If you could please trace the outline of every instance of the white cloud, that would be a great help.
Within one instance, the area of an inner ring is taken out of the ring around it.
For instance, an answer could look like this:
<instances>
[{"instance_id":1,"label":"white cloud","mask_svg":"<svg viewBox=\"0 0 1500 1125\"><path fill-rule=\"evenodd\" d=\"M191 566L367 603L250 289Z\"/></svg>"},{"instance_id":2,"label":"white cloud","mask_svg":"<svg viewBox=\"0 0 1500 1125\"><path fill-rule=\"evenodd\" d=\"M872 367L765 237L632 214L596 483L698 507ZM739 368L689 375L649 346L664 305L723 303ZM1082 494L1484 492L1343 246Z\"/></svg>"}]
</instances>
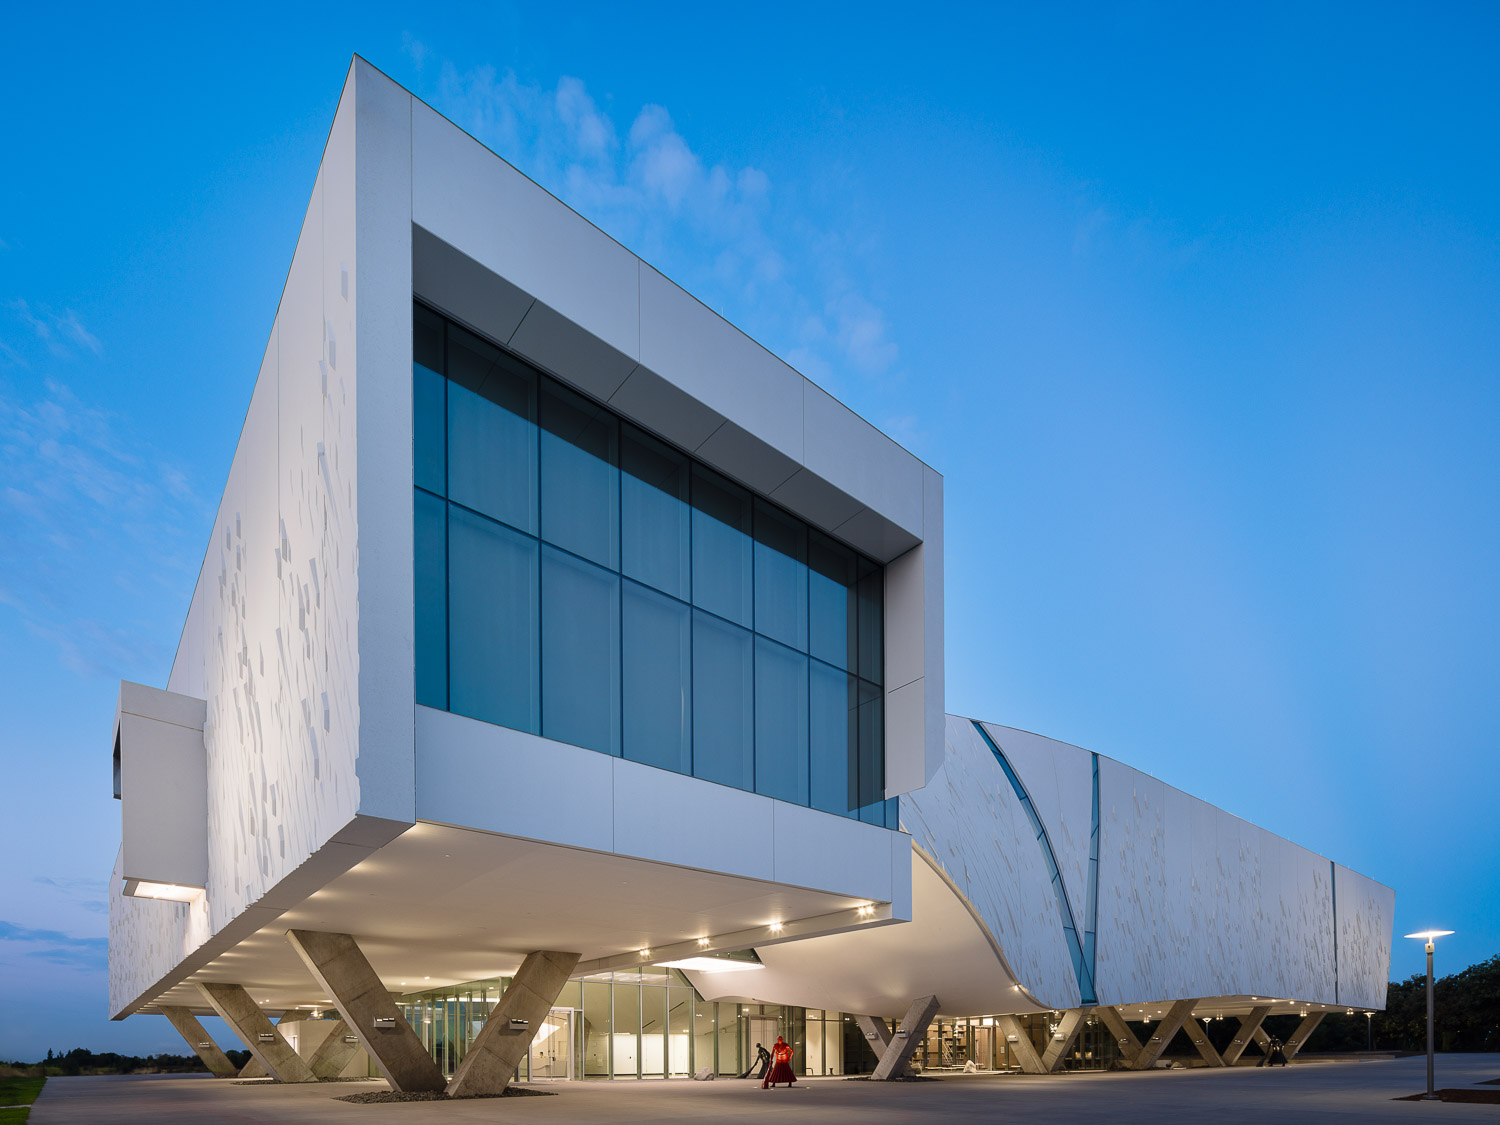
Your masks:
<instances>
[{"instance_id":1,"label":"white cloud","mask_svg":"<svg viewBox=\"0 0 1500 1125\"><path fill-rule=\"evenodd\" d=\"M437 108L517 167L714 307L749 329L816 381L835 384L848 379L886 380L899 375L900 353L884 311L855 279L854 240L837 231L807 229L804 217L778 214L774 184L762 168L711 160L687 140L665 106L645 105L622 129L577 77L562 77L551 91L521 81L514 72L485 67L462 71L445 61L431 97ZM425 62L427 49L409 43L407 52Z\"/></svg>"},{"instance_id":2,"label":"white cloud","mask_svg":"<svg viewBox=\"0 0 1500 1125\"><path fill-rule=\"evenodd\" d=\"M71 357L75 349L85 350L97 357L103 355L103 347L99 339L83 325L76 312L70 308L58 313L44 307L34 310L26 300L17 298L8 302L8 306L19 320L30 328L33 335L55 355L64 358ZM4 354L9 358L15 354L9 347L4 347Z\"/></svg>"}]
</instances>

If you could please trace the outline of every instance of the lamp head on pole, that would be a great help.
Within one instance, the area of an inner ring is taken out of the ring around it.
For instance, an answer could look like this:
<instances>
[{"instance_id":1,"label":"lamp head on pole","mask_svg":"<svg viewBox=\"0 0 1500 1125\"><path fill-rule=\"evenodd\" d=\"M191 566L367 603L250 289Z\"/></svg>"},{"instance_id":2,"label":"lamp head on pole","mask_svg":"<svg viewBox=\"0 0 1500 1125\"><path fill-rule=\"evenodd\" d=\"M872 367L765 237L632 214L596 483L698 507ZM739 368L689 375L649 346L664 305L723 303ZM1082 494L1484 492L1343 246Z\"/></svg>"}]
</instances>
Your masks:
<instances>
[{"instance_id":1,"label":"lamp head on pole","mask_svg":"<svg viewBox=\"0 0 1500 1125\"><path fill-rule=\"evenodd\" d=\"M1427 930L1405 935L1407 939L1421 940L1425 941L1427 949L1431 950L1435 939L1440 937L1452 935L1455 931L1445 930Z\"/></svg>"}]
</instances>

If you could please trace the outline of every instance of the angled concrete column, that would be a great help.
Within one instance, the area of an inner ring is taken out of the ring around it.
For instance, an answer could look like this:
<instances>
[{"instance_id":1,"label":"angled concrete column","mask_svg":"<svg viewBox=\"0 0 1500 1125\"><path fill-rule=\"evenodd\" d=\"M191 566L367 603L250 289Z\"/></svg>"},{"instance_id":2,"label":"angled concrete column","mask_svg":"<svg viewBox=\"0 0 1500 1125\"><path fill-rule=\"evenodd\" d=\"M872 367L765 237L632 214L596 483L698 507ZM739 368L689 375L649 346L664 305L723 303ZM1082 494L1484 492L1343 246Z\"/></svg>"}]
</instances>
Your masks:
<instances>
[{"instance_id":1,"label":"angled concrete column","mask_svg":"<svg viewBox=\"0 0 1500 1125\"><path fill-rule=\"evenodd\" d=\"M358 1039L344 1019L340 1018L308 1060L310 1068L318 1079L338 1078L359 1049ZM354 1042L346 1042L346 1037L353 1038Z\"/></svg>"},{"instance_id":2,"label":"angled concrete column","mask_svg":"<svg viewBox=\"0 0 1500 1125\"><path fill-rule=\"evenodd\" d=\"M1046 1072L1043 1062L1020 1019L1014 1015L996 1016L996 1024L1005 1036L1009 1047L1015 1054L1023 1072L1029 1074L1042 1074Z\"/></svg>"},{"instance_id":3,"label":"angled concrete column","mask_svg":"<svg viewBox=\"0 0 1500 1125\"><path fill-rule=\"evenodd\" d=\"M233 1077L237 1069L207 1033L197 1018L187 1007L160 1006L160 1011L180 1034L215 1077Z\"/></svg>"},{"instance_id":4,"label":"angled concrete column","mask_svg":"<svg viewBox=\"0 0 1500 1125\"><path fill-rule=\"evenodd\" d=\"M269 1075L287 1083L311 1082L316 1080L307 1064L300 1058L241 985L217 983L199 983L198 988L215 1011L234 1031Z\"/></svg>"},{"instance_id":5,"label":"angled concrete column","mask_svg":"<svg viewBox=\"0 0 1500 1125\"><path fill-rule=\"evenodd\" d=\"M1144 1046L1132 1065L1132 1069L1143 1070L1153 1067L1167 1047L1189 1017L1196 1002L1195 998L1176 1001L1164 1017L1158 1021L1153 1030L1153 1034Z\"/></svg>"},{"instance_id":6,"label":"angled concrete column","mask_svg":"<svg viewBox=\"0 0 1500 1125\"><path fill-rule=\"evenodd\" d=\"M1221 1067L1227 1065L1207 1036L1204 1028L1197 1018L1190 1015L1183 1023L1183 1028L1205 1062L1212 1067Z\"/></svg>"},{"instance_id":7,"label":"angled concrete column","mask_svg":"<svg viewBox=\"0 0 1500 1125\"><path fill-rule=\"evenodd\" d=\"M268 1072L253 1055L239 1072L237 1077L243 1079L269 1077ZM288 1013L283 1012L272 1021L278 1024L284 1020Z\"/></svg>"},{"instance_id":8,"label":"angled concrete column","mask_svg":"<svg viewBox=\"0 0 1500 1125\"><path fill-rule=\"evenodd\" d=\"M1045 1072L1050 1073L1055 1072L1076 1041L1084 1025L1089 1009L1067 1010L1062 1017L1056 1030L1052 1034L1042 1058L1042 1065Z\"/></svg>"},{"instance_id":9,"label":"angled concrete column","mask_svg":"<svg viewBox=\"0 0 1500 1125\"><path fill-rule=\"evenodd\" d=\"M871 1076L871 1080L880 1081L901 1077L911 1056L924 1037L927 1029L940 1007L936 996L924 996L913 1001L891 1041L885 1048L878 1064Z\"/></svg>"},{"instance_id":10,"label":"angled concrete column","mask_svg":"<svg viewBox=\"0 0 1500 1125\"><path fill-rule=\"evenodd\" d=\"M286 938L321 988L333 999L335 1006L394 1090L402 1092L440 1092L445 1086L442 1072L399 1011L391 996L350 935L289 929Z\"/></svg>"},{"instance_id":11,"label":"angled concrete column","mask_svg":"<svg viewBox=\"0 0 1500 1125\"><path fill-rule=\"evenodd\" d=\"M447 1088L450 1097L500 1094L512 1080L535 1035L580 959L578 952L536 951L527 955L464 1057Z\"/></svg>"},{"instance_id":12,"label":"angled concrete column","mask_svg":"<svg viewBox=\"0 0 1500 1125\"><path fill-rule=\"evenodd\" d=\"M893 1033L884 1018L865 1015L856 1015L855 1020L878 1059L881 1057L893 1038Z\"/></svg>"},{"instance_id":13,"label":"angled concrete column","mask_svg":"<svg viewBox=\"0 0 1500 1125\"><path fill-rule=\"evenodd\" d=\"M1246 1016L1240 1018L1240 1026L1236 1036L1222 1056L1226 1066L1236 1065L1251 1041L1259 1035L1264 1035L1260 1027L1271 1010L1269 1006L1257 1006Z\"/></svg>"},{"instance_id":14,"label":"angled concrete column","mask_svg":"<svg viewBox=\"0 0 1500 1125\"><path fill-rule=\"evenodd\" d=\"M1311 1012L1305 1017L1283 1047L1283 1052L1289 1063L1306 1043L1308 1039L1324 1019L1326 1012Z\"/></svg>"},{"instance_id":15,"label":"angled concrete column","mask_svg":"<svg viewBox=\"0 0 1500 1125\"><path fill-rule=\"evenodd\" d=\"M1101 1006L1094 1011L1114 1039L1118 1049L1128 1065L1132 1063L1140 1056L1141 1044L1117 1009L1110 1006Z\"/></svg>"}]
</instances>

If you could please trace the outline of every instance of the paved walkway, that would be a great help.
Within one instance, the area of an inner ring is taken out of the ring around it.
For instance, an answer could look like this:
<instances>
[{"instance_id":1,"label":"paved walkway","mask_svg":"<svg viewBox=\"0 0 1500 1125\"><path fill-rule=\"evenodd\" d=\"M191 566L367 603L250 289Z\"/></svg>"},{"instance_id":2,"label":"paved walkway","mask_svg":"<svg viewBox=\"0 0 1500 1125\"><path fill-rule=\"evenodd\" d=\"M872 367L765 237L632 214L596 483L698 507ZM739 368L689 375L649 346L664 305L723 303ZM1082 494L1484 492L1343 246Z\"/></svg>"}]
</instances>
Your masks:
<instances>
[{"instance_id":1,"label":"paved walkway","mask_svg":"<svg viewBox=\"0 0 1500 1125\"><path fill-rule=\"evenodd\" d=\"M880 1125L904 1122L1017 1120L1151 1125L1194 1119L1213 1125L1264 1125L1268 1122L1322 1123L1496 1121L1500 1113L1496 1106L1395 1102L1391 1098L1425 1090L1425 1057L1373 1062L1299 1065L1271 1070L1248 1068L1054 1076L953 1076L929 1083L881 1084L824 1078L798 1082L797 1088L764 1091L748 1080L554 1083L558 1096L360 1106L334 1100L338 1095L385 1087L383 1082L326 1084L321 1086L241 1085L199 1076L128 1076L49 1079L31 1115L31 1125L105 1125L116 1122L235 1122L292 1125L323 1122L417 1125L498 1121L557 1125L640 1122L869 1122ZM1447 1055L1438 1059L1439 1087L1467 1086L1500 1076L1500 1055Z\"/></svg>"}]
</instances>

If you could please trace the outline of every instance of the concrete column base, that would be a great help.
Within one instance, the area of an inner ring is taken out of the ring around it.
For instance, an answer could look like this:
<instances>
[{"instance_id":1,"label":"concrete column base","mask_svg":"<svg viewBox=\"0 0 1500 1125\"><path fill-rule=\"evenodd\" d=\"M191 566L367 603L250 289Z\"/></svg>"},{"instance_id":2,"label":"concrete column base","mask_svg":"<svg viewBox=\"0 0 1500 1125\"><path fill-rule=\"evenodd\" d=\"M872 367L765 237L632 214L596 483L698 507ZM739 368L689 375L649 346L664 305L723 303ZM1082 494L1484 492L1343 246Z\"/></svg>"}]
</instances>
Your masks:
<instances>
[{"instance_id":1,"label":"concrete column base","mask_svg":"<svg viewBox=\"0 0 1500 1125\"><path fill-rule=\"evenodd\" d=\"M337 1009L394 1090L402 1092L439 1092L446 1086L441 1071L401 1013L351 935L291 929L285 936L319 985L333 1000Z\"/></svg>"},{"instance_id":2,"label":"concrete column base","mask_svg":"<svg viewBox=\"0 0 1500 1125\"><path fill-rule=\"evenodd\" d=\"M1184 1022L1183 1027L1204 1061L1211 1067L1222 1067L1226 1065L1222 1058L1207 1036L1206 1031L1196 1017L1190 1015Z\"/></svg>"},{"instance_id":3,"label":"concrete column base","mask_svg":"<svg viewBox=\"0 0 1500 1125\"><path fill-rule=\"evenodd\" d=\"M1190 1015L1197 1002L1196 998L1176 1001L1164 1017L1157 1023L1152 1036L1143 1046L1131 1068L1138 1070L1149 1069L1154 1066Z\"/></svg>"},{"instance_id":4,"label":"concrete column base","mask_svg":"<svg viewBox=\"0 0 1500 1125\"><path fill-rule=\"evenodd\" d=\"M1007 1045L1015 1055L1023 1073L1030 1074L1041 1074L1046 1073L1041 1055L1037 1051L1027 1031L1019 1018L1013 1015L996 1016L996 1025L1006 1037Z\"/></svg>"},{"instance_id":5,"label":"concrete column base","mask_svg":"<svg viewBox=\"0 0 1500 1125\"><path fill-rule=\"evenodd\" d=\"M912 1055L939 1009L939 1002L935 996L923 996L913 1001L889 1043L885 1047L870 1080L877 1081L888 1080L902 1076Z\"/></svg>"},{"instance_id":6,"label":"concrete column base","mask_svg":"<svg viewBox=\"0 0 1500 1125\"><path fill-rule=\"evenodd\" d=\"M209 1036L195 1015L188 1008L175 1006L161 1006L161 1012L188 1043L195 1053L215 1077L232 1077L236 1075L237 1068Z\"/></svg>"},{"instance_id":7,"label":"concrete column base","mask_svg":"<svg viewBox=\"0 0 1500 1125\"><path fill-rule=\"evenodd\" d=\"M295 1052L241 985L201 982L197 987L215 1011L234 1031L269 1075L289 1084L317 1081L309 1067Z\"/></svg>"},{"instance_id":8,"label":"concrete column base","mask_svg":"<svg viewBox=\"0 0 1500 1125\"><path fill-rule=\"evenodd\" d=\"M1326 1012L1310 1012L1305 1017L1283 1047L1283 1052L1289 1063L1294 1058L1324 1019Z\"/></svg>"},{"instance_id":9,"label":"concrete column base","mask_svg":"<svg viewBox=\"0 0 1500 1125\"><path fill-rule=\"evenodd\" d=\"M353 1034L345 1019L340 1018L308 1060L310 1068L319 1079L338 1078L360 1048L357 1036L353 1036L355 1042L346 1042L346 1038Z\"/></svg>"},{"instance_id":10,"label":"concrete column base","mask_svg":"<svg viewBox=\"0 0 1500 1125\"><path fill-rule=\"evenodd\" d=\"M1118 1049L1128 1065L1132 1065L1139 1056L1142 1048L1140 1043L1117 1008L1110 1006L1102 1006L1094 1010L1115 1041Z\"/></svg>"},{"instance_id":11,"label":"concrete column base","mask_svg":"<svg viewBox=\"0 0 1500 1125\"><path fill-rule=\"evenodd\" d=\"M1246 1017L1241 1017L1239 1030L1222 1057L1226 1066L1235 1066L1252 1040L1263 1034L1261 1026L1271 1010L1270 1006L1257 1006Z\"/></svg>"},{"instance_id":12,"label":"concrete column base","mask_svg":"<svg viewBox=\"0 0 1500 1125\"><path fill-rule=\"evenodd\" d=\"M1044 1071L1049 1074L1057 1071L1067 1053L1075 1043L1084 1025L1089 1009L1077 1009L1065 1011L1056 1031L1052 1034L1041 1060Z\"/></svg>"},{"instance_id":13,"label":"concrete column base","mask_svg":"<svg viewBox=\"0 0 1500 1125\"><path fill-rule=\"evenodd\" d=\"M520 1062L526 1056L538 1028L548 1014L579 960L578 953L551 951L534 951L526 957L472 1044L447 1087L448 1096L499 1095L514 1078Z\"/></svg>"}]
</instances>

